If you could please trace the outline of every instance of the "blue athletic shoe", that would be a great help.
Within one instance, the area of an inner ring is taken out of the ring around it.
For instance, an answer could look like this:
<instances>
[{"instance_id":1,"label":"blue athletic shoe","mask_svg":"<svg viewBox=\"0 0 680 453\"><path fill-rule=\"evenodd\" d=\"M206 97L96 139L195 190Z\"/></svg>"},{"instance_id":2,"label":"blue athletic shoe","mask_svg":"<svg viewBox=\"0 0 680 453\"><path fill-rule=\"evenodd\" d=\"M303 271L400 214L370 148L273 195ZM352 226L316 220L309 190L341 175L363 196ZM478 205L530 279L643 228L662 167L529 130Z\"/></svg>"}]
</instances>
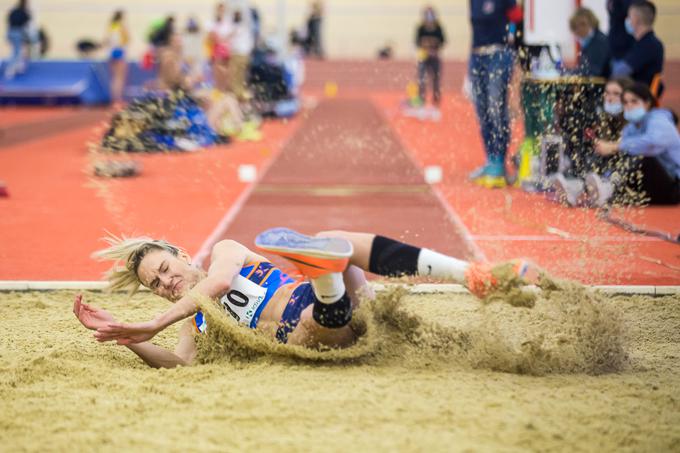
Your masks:
<instances>
[{"instance_id":1,"label":"blue athletic shoe","mask_svg":"<svg viewBox=\"0 0 680 453\"><path fill-rule=\"evenodd\" d=\"M491 162L477 169L470 174L470 178L474 183L487 188L503 188L507 186L505 175L505 168L503 163L495 163Z\"/></svg>"},{"instance_id":2,"label":"blue athletic shoe","mask_svg":"<svg viewBox=\"0 0 680 453\"><path fill-rule=\"evenodd\" d=\"M344 271L353 252L353 244L344 238L316 237L308 236L287 228L274 228L265 231L256 237L255 242L256 246L265 251L284 257L293 263L303 275L314 278L331 273Z\"/></svg>"}]
</instances>

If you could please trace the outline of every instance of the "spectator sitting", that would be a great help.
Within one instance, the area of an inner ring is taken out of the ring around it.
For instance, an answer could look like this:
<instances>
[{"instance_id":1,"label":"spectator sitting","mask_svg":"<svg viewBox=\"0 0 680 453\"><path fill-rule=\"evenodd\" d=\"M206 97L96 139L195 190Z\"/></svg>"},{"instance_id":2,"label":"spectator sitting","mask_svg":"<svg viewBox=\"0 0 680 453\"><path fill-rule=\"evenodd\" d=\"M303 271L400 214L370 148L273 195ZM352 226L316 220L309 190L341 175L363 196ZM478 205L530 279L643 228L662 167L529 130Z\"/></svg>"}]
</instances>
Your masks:
<instances>
[{"instance_id":1,"label":"spectator sitting","mask_svg":"<svg viewBox=\"0 0 680 453\"><path fill-rule=\"evenodd\" d=\"M169 40L168 44L158 48L158 53L159 69L158 76L159 88L163 90L190 90L194 84L194 74L187 74L184 63L182 35L173 32L168 38Z\"/></svg>"},{"instance_id":2,"label":"spectator sitting","mask_svg":"<svg viewBox=\"0 0 680 453\"><path fill-rule=\"evenodd\" d=\"M618 153L630 157L639 157L636 165L631 165L629 172L639 171L641 176L640 184L644 194L651 204L680 204L680 135L677 128L677 118L670 110L655 108L656 101L647 85L639 82L624 90L623 97L624 115L628 123L623 129L621 141L616 142L596 141L595 148L597 153L603 156L611 156ZM609 202L625 176L614 172L610 177L591 172L586 178L586 186L594 206L602 206Z\"/></svg>"},{"instance_id":3,"label":"spectator sitting","mask_svg":"<svg viewBox=\"0 0 680 453\"><path fill-rule=\"evenodd\" d=\"M175 21L174 16L170 15L159 23L154 23L152 26L152 30L149 36L149 40L152 45L157 48L161 48L170 45L171 38L175 31L174 22Z\"/></svg>"},{"instance_id":4,"label":"spectator sitting","mask_svg":"<svg viewBox=\"0 0 680 453\"><path fill-rule=\"evenodd\" d=\"M662 73L664 56L664 47L653 31L653 25L656 15L656 8L652 2L647 1L635 2L630 6L626 23L626 30L635 37L635 42L623 60L614 64L612 69L614 77L629 76L635 81L644 83L651 86L655 78Z\"/></svg>"},{"instance_id":5,"label":"spectator sitting","mask_svg":"<svg viewBox=\"0 0 680 453\"><path fill-rule=\"evenodd\" d=\"M576 178L567 178L562 172L554 176L553 187L556 200L567 205L574 206L584 203L585 188L584 179L586 172L596 171L601 172L612 171L626 165L628 161L622 162L617 156L603 157L594 152L593 145L594 139L610 142L615 142L619 140L625 123L623 112L622 96L625 89L633 85L632 80L626 78L610 79L605 86L603 101L603 108L599 110L598 119L594 129L585 128L581 151L581 158L585 163L586 171L576 175Z\"/></svg>"},{"instance_id":6,"label":"spectator sitting","mask_svg":"<svg viewBox=\"0 0 680 453\"><path fill-rule=\"evenodd\" d=\"M572 16L570 20L570 28L576 37L580 46L580 50L576 72L580 75L598 77L608 77L610 70L609 66L610 60L610 56L609 43L606 36L599 29L599 22L592 10L585 8L579 8Z\"/></svg>"}]
</instances>

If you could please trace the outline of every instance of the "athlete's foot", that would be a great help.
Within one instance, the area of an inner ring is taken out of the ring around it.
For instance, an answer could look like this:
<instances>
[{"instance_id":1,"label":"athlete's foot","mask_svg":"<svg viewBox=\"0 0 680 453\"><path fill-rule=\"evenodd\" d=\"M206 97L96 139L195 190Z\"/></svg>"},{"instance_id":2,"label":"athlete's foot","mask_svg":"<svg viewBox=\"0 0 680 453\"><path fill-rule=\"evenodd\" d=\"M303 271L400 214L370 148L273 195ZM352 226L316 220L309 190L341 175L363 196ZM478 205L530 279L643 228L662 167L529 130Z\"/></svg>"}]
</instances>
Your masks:
<instances>
[{"instance_id":1,"label":"athlete's foot","mask_svg":"<svg viewBox=\"0 0 680 453\"><path fill-rule=\"evenodd\" d=\"M281 256L292 262L302 274L310 278L315 278L332 273L341 273L346 269L353 252L352 243L343 238L325 237L316 237L308 236L287 228L273 228L263 232L256 237L255 243L258 248L264 251Z\"/></svg>"},{"instance_id":2,"label":"athlete's foot","mask_svg":"<svg viewBox=\"0 0 680 453\"><path fill-rule=\"evenodd\" d=\"M471 264L466 273L466 286L471 293L481 299L484 298L496 290L505 286L516 287L538 283L540 276L540 270L528 260L521 259L518 259L507 262L498 264L482 263L475 263Z\"/></svg>"}]
</instances>

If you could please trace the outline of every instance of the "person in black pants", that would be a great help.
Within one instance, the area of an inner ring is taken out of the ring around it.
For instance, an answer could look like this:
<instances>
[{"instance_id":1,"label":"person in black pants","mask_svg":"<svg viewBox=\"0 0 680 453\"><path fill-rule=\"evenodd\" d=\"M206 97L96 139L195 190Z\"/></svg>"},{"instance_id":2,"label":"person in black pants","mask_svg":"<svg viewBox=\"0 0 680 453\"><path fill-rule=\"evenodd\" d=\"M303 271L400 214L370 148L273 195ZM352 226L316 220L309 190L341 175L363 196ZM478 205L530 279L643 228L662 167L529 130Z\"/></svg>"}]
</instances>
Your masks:
<instances>
[{"instance_id":1,"label":"person in black pants","mask_svg":"<svg viewBox=\"0 0 680 453\"><path fill-rule=\"evenodd\" d=\"M323 15L323 9L320 1L317 1L312 4L310 15L307 20L307 31L306 54L320 59L324 58L324 53L322 43L321 34Z\"/></svg>"},{"instance_id":2,"label":"person in black pants","mask_svg":"<svg viewBox=\"0 0 680 453\"><path fill-rule=\"evenodd\" d=\"M432 7L426 7L423 12L423 21L418 27L416 35L416 45L418 49L418 67L419 97L424 104L426 97L426 76L429 74L432 80L433 102L437 114L441 99L440 79L441 77L441 61L439 53L445 42L445 38L443 30L437 19L435 11Z\"/></svg>"}]
</instances>

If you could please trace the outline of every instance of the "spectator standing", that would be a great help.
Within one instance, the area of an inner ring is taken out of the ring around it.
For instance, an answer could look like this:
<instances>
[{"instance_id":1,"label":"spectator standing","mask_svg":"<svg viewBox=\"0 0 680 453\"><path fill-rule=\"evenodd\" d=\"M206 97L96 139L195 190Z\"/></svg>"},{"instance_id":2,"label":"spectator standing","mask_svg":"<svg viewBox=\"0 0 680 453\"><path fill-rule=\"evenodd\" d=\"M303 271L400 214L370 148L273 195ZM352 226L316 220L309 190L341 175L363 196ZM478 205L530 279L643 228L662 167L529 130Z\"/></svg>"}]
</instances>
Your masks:
<instances>
[{"instance_id":1,"label":"spectator standing","mask_svg":"<svg viewBox=\"0 0 680 453\"><path fill-rule=\"evenodd\" d=\"M656 15L656 6L651 2L647 1L633 2L629 9L625 27L634 38L635 42L622 61L613 64L613 77L630 76L634 81L644 83L651 86L656 77L660 77L663 69L664 53L664 46L654 33L653 26ZM659 92L653 94L658 95Z\"/></svg>"},{"instance_id":2,"label":"spectator standing","mask_svg":"<svg viewBox=\"0 0 680 453\"><path fill-rule=\"evenodd\" d=\"M111 98L114 103L122 101L127 72L126 49L129 42L129 34L126 23L123 10L116 10L112 16L104 41L109 50L109 64L111 75Z\"/></svg>"},{"instance_id":3,"label":"spectator standing","mask_svg":"<svg viewBox=\"0 0 680 453\"><path fill-rule=\"evenodd\" d=\"M7 37L12 49L11 55L5 69L5 79L12 79L16 74L24 71L26 66L25 55L26 50L25 45L28 39L28 28L31 18L30 13L28 9L27 0L20 0L17 4L9 13L7 17L7 22L8 28Z\"/></svg>"},{"instance_id":4,"label":"spectator standing","mask_svg":"<svg viewBox=\"0 0 680 453\"><path fill-rule=\"evenodd\" d=\"M631 48L635 41L632 35L626 31L625 22L629 8L633 0L607 0L607 9L609 16L609 26L608 39L612 60L612 64L622 60Z\"/></svg>"},{"instance_id":5,"label":"spectator standing","mask_svg":"<svg viewBox=\"0 0 680 453\"><path fill-rule=\"evenodd\" d=\"M319 58L324 58L324 54L321 35L322 31L323 11L322 5L320 1L314 1L311 6L311 11L307 21L307 45L306 47L307 55Z\"/></svg>"},{"instance_id":6,"label":"spectator standing","mask_svg":"<svg viewBox=\"0 0 680 453\"><path fill-rule=\"evenodd\" d=\"M509 144L510 134L507 100L508 89L514 62L514 53L508 46L508 37L513 31L510 25L521 21L522 13L515 0L470 0L470 16L472 27L472 47L469 65L469 73L475 105L487 158L486 164L474 171L470 176L473 181L485 187L502 187L506 186L505 175L505 158Z\"/></svg>"},{"instance_id":7,"label":"spectator standing","mask_svg":"<svg viewBox=\"0 0 680 453\"><path fill-rule=\"evenodd\" d=\"M441 60L439 54L441 49L445 43L445 38L443 30L432 7L428 6L423 11L423 18L422 22L417 29L415 42L418 49L418 76L419 98L424 104L426 100L426 79L428 74L432 81L433 99L433 103L437 113L441 98L440 84L441 72Z\"/></svg>"},{"instance_id":8,"label":"spectator standing","mask_svg":"<svg viewBox=\"0 0 680 453\"><path fill-rule=\"evenodd\" d=\"M230 39L233 29L231 19L226 16L227 11L224 2L216 4L214 21L209 23L206 27L208 31L208 46L210 50L210 58L212 67L214 87L225 92L230 86L228 63L231 55Z\"/></svg>"},{"instance_id":9,"label":"spectator standing","mask_svg":"<svg viewBox=\"0 0 680 453\"><path fill-rule=\"evenodd\" d=\"M580 47L578 59L578 65L576 71L579 75L597 77L608 77L610 72L610 53L609 42L606 35L599 30L599 22L592 10L585 8L579 8L572 16L570 20L570 28L576 37Z\"/></svg>"},{"instance_id":10,"label":"spectator standing","mask_svg":"<svg viewBox=\"0 0 680 453\"><path fill-rule=\"evenodd\" d=\"M233 17L232 29L230 35L230 40L231 54L228 63L228 76L231 90L239 100L245 100L247 97L247 79L250 62L250 58L254 47L254 37L251 22L251 15L249 10L243 11L239 9L234 12Z\"/></svg>"}]
</instances>

